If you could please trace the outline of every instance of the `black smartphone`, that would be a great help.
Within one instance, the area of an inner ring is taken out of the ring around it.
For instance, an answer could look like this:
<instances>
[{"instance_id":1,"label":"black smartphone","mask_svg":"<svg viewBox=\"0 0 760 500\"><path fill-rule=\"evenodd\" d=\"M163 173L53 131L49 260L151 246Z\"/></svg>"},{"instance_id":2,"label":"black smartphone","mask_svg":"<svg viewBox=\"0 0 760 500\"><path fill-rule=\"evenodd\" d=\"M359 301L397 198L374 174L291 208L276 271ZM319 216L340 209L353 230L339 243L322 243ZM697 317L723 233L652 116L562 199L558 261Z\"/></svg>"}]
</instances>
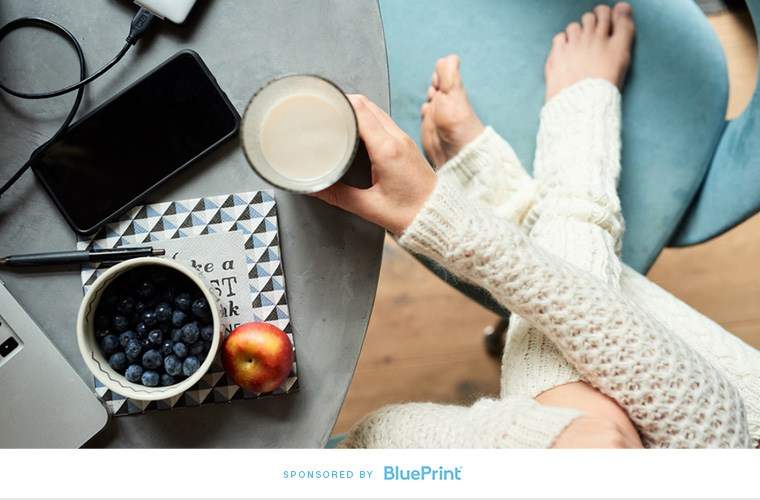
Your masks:
<instances>
[{"instance_id":1,"label":"black smartphone","mask_svg":"<svg viewBox=\"0 0 760 500\"><path fill-rule=\"evenodd\" d=\"M188 49L177 54L75 123L54 143L49 146L34 162L33 169L75 232L84 235L93 233L102 225L135 205L150 191L236 133L240 123L240 117L198 54Z\"/></svg>"}]
</instances>

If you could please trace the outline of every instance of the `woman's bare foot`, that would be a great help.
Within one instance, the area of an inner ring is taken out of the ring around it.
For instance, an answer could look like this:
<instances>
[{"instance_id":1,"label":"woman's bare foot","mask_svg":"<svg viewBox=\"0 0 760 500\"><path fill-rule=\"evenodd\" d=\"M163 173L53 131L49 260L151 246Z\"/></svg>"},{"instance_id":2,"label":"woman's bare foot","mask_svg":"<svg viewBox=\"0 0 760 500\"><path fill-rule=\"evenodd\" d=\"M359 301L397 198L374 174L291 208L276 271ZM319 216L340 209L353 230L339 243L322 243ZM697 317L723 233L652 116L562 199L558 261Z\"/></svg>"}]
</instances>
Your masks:
<instances>
[{"instance_id":1,"label":"woman's bare foot","mask_svg":"<svg viewBox=\"0 0 760 500\"><path fill-rule=\"evenodd\" d=\"M463 147L477 137L484 130L484 126L474 112L468 101L459 70L460 58L454 54L438 60L427 95L427 101L421 106L421 135L423 147L429 160L437 167L443 164L452 157Z\"/></svg>"},{"instance_id":2,"label":"woman's bare foot","mask_svg":"<svg viewBox=\"0 0 760 500\"><path fill-rule=\"evenodd\" d=\"M629 66L631 49L634 33L634 24L629 3L620 2L611 9L605 5L599 5L591 12L585 13L581 19L581 23L575 22L568 25L565 31L558 34L554 37L551 51L546 62L545 73L547 92L546 97L547 101L562 90L586 78L601 78L609 81L621 89Z\"/></svg>"}]
</instances>

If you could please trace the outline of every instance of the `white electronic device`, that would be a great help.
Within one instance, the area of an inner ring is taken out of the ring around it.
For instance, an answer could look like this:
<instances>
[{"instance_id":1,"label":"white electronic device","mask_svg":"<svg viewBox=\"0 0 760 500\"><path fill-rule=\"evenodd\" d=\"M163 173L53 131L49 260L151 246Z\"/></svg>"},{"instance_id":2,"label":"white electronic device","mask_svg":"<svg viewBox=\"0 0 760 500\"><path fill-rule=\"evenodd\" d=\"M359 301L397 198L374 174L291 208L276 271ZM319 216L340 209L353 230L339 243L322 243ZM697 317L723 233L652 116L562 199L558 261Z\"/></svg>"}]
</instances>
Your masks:
<instances>
[{"instance_id":1,"label":"white electronic device","mask_svg":"<svg viewBox=\"0 0 760 500\"><path fill-rule=\"evenodd\" d=\"M134 0L134 3L146 9L155 15L163 19L167 19L177 24L183 23L197 0Z\"/></svg>"}]
</instances>

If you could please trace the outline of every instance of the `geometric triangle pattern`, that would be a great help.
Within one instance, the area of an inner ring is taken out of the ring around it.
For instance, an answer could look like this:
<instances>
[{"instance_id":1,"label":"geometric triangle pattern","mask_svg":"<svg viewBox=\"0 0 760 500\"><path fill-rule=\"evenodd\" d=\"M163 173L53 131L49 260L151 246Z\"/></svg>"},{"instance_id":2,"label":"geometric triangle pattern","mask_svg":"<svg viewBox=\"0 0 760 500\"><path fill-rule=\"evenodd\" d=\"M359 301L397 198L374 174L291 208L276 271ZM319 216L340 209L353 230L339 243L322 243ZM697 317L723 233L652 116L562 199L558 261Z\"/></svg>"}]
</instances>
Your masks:
<instances>
[{"instance_id":1,"label":"geometric triangle pattern","mask_svg":"<svg viewBox=\"0 0 760 500\"><path fill-rule=\"evenodd\" d=\"M197 384L182 394L167 400L144 402L127 399L111 391L95 380L95 392L106 404L113 416L122 416L182 407L189 407L289 393L298 390L297 365L295 355L295 345L288 307L284 273L279 244L276 204L272 190L264 190L151 204L135 207L116 221L106 224L92 237L80 237L77 243L78 250L99 249L145 245L151 242L224 232L239 231L243 236L254 318L249 321L266 321L278 327L287 333L294 347L294 360L290 375L279 389L266 394L254 394L243 391L227 377L217 356L208 371ZM85 293L103 270L98 264L82 266L81 277Z\"/></svg>"}]
</instances>

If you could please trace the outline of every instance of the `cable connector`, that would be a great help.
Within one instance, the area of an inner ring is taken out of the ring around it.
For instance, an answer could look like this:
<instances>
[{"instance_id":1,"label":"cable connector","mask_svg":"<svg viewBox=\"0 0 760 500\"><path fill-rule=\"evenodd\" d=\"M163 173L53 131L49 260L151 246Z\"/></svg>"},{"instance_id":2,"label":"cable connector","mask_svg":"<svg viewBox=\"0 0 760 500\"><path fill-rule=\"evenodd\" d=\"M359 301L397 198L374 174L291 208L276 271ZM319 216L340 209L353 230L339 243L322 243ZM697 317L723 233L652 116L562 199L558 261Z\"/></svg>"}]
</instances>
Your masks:
<instances>
[{"instance_id":1,"label":"cable connector","mask_svg":"<svg viewBox=\"0 0 760 500\"><path fill-rule=\"evenodd\" d=\"M137 41L141 38L149 28L156 16L148 10L144 8L140 8L133 18L131 24L129 33L125 40L131 45L135 45Z\"/></svg>"}]
</instances>

